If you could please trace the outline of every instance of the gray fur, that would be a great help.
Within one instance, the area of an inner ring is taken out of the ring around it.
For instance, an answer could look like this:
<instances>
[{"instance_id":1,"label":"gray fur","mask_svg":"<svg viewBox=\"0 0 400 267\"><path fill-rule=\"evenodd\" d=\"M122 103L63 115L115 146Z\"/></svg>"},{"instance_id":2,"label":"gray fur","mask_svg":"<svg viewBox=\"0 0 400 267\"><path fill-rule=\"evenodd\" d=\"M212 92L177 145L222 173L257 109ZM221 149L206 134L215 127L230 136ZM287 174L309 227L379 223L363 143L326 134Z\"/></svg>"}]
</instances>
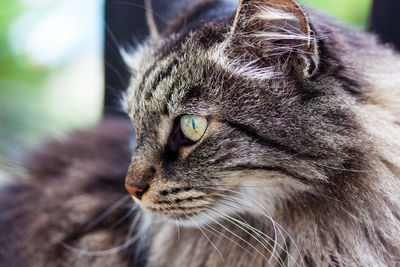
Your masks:
<instances>
[{"instance_id":1,"label":"gray fur","mask_svg":"<svg viewBox=\"0 0 400 267\"><path fill-rule=\"evenodd\" d=\"M239 8L231 1L195 1L193 6L185 7L176 20L163 27L128 58L132 68L132 79L124 104L133 121L136 132L136 146L130 166L132 133L127 122L104 121L97 128L69 136L67 141L49 144L32 156L25 166L30 179L22 180L0 191L0 266L326 266L398 266L400 258L400 102L400 58L397 53L379 44L374 37L336 23L312 9L302 8L294 0L241 0ZM172 141L178 117L187 114L203 116L210 121L206 132L200 142L179 147ZM150 186L140 199L134 199L141 211L130 212L131 205L117 203L126 199L122 181L127 171L126 184L144 184ZM118 248L128 240L132 242L128 247Z\"/></svg>"},{"instance_id":2,"label":"gray fur","mask_svg":"<svg viewBox=\"0 0 400 267\"><path fill-rule=\"evenodd\" d=\"M231 200L228 208L224 203L231 197L250 202L251 207L255 200L270 212L274 220L288 232L277 236L279 255L290 254L296 264L310 266L394 266L400 243L400 224L397 212L400 205L398 167L395 162L387 166L387 149L391 150L390 157L398 158L399 154L391 149L400 131L393 121L389 138L386 132L371 133L369 122L373 117L371 91L377 90L376 83L369 78L371 72L364 65L382 61L399 66L400 57L376 43L373 37L331 22L322 15L310 9L306 9L307 16L294 1L270 1L242 1L233 24L231 19L201 24L190 30L184 28L172 35L156 40L150 40L133 55L138 67L132 80L127 100L138 138L138 146L126 183L143 181L137 170L154 167L156 172L145 180L151 186L141 200L136 200L143 208L171 217L177 216L182 223L207 229L208 225L241 243L239 236L251 244L241 244L254 253L256 248L269 258L271 254L256 239L224 218L223 214L239 219L243 215L247 222L269 236L274 237L274 225L258 212ZM174 226L153 222L156 228L150 242L150 266L261 266L265 259L259 252L252 256L228 239L208 233L208 241L198 229L181 227L181 240L177 245ZM176 118L186 113L209 117L210 126L202 140L191 147L182 147L175 162L165 164L165 149ZM183 193L163 195L162 191L170 191L177 188L182 192L184 188L192 188L193 195L205 195L196 201L192 199L189 206L184 200ZM291 258L286 255L284 261L271 257L270 265L288 264ZM230 233L217 223L221 223L237 234ZM266 246L272 250L274 242L269 240ZM379 107L382 112L398 112ZM288 254L281 250L289 245ZM215 246L224 257L222 261ZM224 213L214 214L221 209ZM185 214L191 214L191 220Z\"/></svg>"}]
</instances>

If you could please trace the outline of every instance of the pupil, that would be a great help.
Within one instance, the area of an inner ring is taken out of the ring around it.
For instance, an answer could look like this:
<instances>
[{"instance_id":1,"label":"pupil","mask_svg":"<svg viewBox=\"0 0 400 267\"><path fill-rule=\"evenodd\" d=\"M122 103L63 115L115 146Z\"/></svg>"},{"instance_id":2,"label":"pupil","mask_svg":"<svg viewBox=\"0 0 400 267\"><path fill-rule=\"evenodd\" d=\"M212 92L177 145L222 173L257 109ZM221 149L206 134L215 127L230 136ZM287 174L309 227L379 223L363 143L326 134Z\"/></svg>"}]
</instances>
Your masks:
<instances>
[{"instance_id":1,"label":"pupil","mask_svg":"<svg viewBox=\"0 0 400 267\"><path fill-rule=\"evenodd\" d=\"M195 122L193 118L192 120L192 126L195 131Z\"/></svg>"}]
</instances>

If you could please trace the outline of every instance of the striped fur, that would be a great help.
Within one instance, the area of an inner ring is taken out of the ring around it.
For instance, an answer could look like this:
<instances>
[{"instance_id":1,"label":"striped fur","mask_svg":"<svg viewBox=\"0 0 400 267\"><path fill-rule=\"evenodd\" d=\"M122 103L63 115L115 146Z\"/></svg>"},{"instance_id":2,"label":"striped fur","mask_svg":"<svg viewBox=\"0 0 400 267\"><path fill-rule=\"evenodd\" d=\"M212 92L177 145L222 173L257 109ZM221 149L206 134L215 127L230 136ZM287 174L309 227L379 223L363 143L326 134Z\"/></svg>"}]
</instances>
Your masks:
<instances>
[{"instance_id":1,"label":"striped fur","mask_svg":"<svg viewBox=\"0 0 400 267\"><path fill-rule=\"evenodd\" d=\"M106 120L96 128L70 135L66 141L49 143L37 153L30 155L25 166L28 179L19 179L13 185L0 189L0 266L332 266L399 266L400 254L400 55L378 43L374 37L339 24L293 0L241 0L238 8L236 1L222 0L209 1L187 0L173 3L180 12L168 14L177 19L161 27L156 17L148 18L156 32L131 55L124 55L132 70L132 79L123 104L135 127L136 139L132 133L130 122ZM172 141L179 130L179 117L186 114L207 117L208 129L199 142L182 145ZM125 183L138 182L149 186L135 205L122 187L126 175Z\"/></svg>"},{"instance_id":2,"label":"striped fur","mask_svg":"<svg viewBox=\"0 0 400 267\"><path fill-rule=\"evenodd\" d=\"M242 0L234 17L220 18L197 24L187 19L187 25L193 25L157 40L151 39L134 53L134 74L126 99L136 130L138 144L127 181L142 179L136 168L155 168L154 175L146 178L151 186L141 200L136 200L144 210L153 212L155 229L150 240L149 266L260 266L264 264L306 266L394 266L400 251L399 191L400 187L397 143L398 126L388 113L397 112L398 98L386 99L378 106L372 103L384 94L395 94L400 88L391 86L400 72L398 67L384 75L367 66L377 64L383 68L399 64L399 56L377 44L374 38L334 23L312 10L305 11L296 1L248 1ZM192 114L209 117L210 126L202 140L193 146L180 148L178 158L172 162L166 160L165 151L176 118L185 114ZM174 223L182 224L178 244ZM158 217L170 220L170 224L158 224ZM378 76L385 80L383 87ZM384 106L393 101L396 105Z\"/></svg>"}]
</instances>

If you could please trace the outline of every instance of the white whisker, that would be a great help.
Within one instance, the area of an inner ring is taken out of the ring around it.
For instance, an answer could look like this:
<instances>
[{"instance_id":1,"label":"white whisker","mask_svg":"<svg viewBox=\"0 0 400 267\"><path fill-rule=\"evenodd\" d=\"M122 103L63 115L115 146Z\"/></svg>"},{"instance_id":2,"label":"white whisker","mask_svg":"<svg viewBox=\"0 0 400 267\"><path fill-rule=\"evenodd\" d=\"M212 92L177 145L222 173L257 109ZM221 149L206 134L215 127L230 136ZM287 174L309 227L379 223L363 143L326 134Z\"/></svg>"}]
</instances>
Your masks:
<instances>
[{"instance_id":1,"label":"white whisker","mask_svg":"<svg viewBox=\"0 0 400 267\"><path fill-rule=\"evenodd\" d=\"M120 199L107 209L95 219L85 227L84 231L89 231L99 224L101 222L108 216L117 209L121 206L131 198L130 195L126 195Z\"/></svg>"},{"instance_id":2,"label":"white whisker","mask_svg":"<svg viewBox=\"0 0 400 267\"><path fill-rule=\"evenodd\" d=\"M220 251L219 250L215 245L204 232L199 224L194 220L187 215L185 213L186 218L187 218L192 221L203 234L209 242L216 250L220 256L222 261L223 262L224 262L224 258Z\"/></svg>"},{"instance_id":3,"label":"white whisker","mask_svg":"<svg viewBox=\"0 0 400 267\"><path fill-rule=\"evenodd\" d=\"M267 261L269 261L268 260L263 253L258 250L257 248L247 241L235 233L230 230L226 227L211 217L204 213L202 213L202 215L207 217L211 220L215 222L216 224L220 226L227 231L239 239L244 242L251 247L257 252Z\"/></svg>"},{"instance_id":4,"label":"white whisker","mask_svg":"<svg viewBox=\"0 0 400 267\"><path fill-rule=\"evenodd\" d=\"M268 216L266 216L271 222L273 227L274 233L274 243L273 250L271 254L271 259L276 251L276 247L278 243L277 240L278 239L277 230L276 224L271 215L263 206L264 211L266 212ZM219 189L221 190L225 190L236 193L240 193L238 192L233 190L225 189ZM259 202L258 204L262 206ZM249 198L250 200L252 199L250 198ZM262 212L261 212L262 214L264 213ZM254 199L253 201L255 201Z\"/></svg>"},{"instance_id":5,"label":"white whisker","mask_svg":"<svg viewBox=\"0 0 400 267\"><path fill-rule=\"evenodd\" d=\"M326 168L334 170L349 172L360 173L377 173L377 171L373 170L362 170L348 169L336 167L320 164L316 164L316 165Z\"/></svg>"},{"instance_id":6,"label":"white whisker","mask_svg":"<svg viewBox=\"0 0 400 267\"><path fill-rule=\"evenodd\" d=\"M132 219L132 223L131 223L127 234L127 238L128 240L130 236L132 236L133 231L134 233L135 228L138 224L141 218L142 213L137 213L133 220Z\"/></svg>"},{"instance_id":7,"label":"white whisker","mask_svg":"<svg viewBox=\"0 0 400 267\"><path fill-rule=\"evenodd\" d=\"M252 201L260 207L258 208L256 206L252 206L252 208L256 208L258 211L269 219L270 219L273 224L274 225L280 227L284 232L290 239L295 247L298 253L302 263L302 266L306 267L305 266L301 252L293 238L281 225L275 222L272 218L270 213L265 208L263 205L253 198L241 192L228 189L225 190L227 191L239 194L247 198ZM263 211L267 213L267 215L262 212ZM260 208L263 210L261 212L259 209Z\"/></svg>"},{"instance_id":8,"label":"white whisker","mask_svg":"<svg viewBox=\"0 0 400 267\"><path fill-rule=\"evenodd\" d=\"M254 210L261 214L263 216L270 220L275 225L275 229L284 239L284 236L282 232L282 230L291 241L296 249L299 255L302 264L300 265L305 266L300 250L297 245L293 238L281 225L277 223L272 219L271 214L267 211L263 205L256 200L245 194L241 192L228 189L214 189L217 190L222 191L226 192L226 191L241 195L245 197L252 202L251 204L246 202L244 202L244 199L232 196L232 195L228 198L235 199L239 202L245 206ZM293 259L294 262L298 265L298 264L294 258L288 253L289 258ZM285 250L277 241L275 244L282 249ZM228 195L224 194L223 195L219 195L226 198ZM277 240L277 234L276 232L275 240Z\"/></svg>"},{"instance_id":9,"label":"white whisker","mask_svg":"<svg viewBox=\"0 0 400 267\"><path fill-rule=\"evenodd\" d=\"M176 222L177 232L177 243L179 243L180 239L180 228L177 216L175 214L174 217Z\"/></svg>"},{"instance_id":10,"label":"white whisker","mask_svg":"<svg viewBox=\"0 0 400 267\"><path fill-rule=\"evenodd\" d=\"M244 226L245 227L249 228L249 230L253 231L256 235L260 236L261 235L265 237L271 241L274 242L274 248L275 248L274 252L276 252L276 246L283 250L283 251L287 253L287 255L291 258L296 262L294 258L290 255L289 251L277 242L277 238L273 239L269 236L263 232L256 228L252 226L246 222L242 219L242 221L236 219L226 214L223 215L227 216L238 223ZM270 259L271 261L274 256L275 255L271 253ZM278 227L278 230L280 233L283 238L283 235L279 228ZM298 267L300 265L296 263ZM268 244L271 246L269 243Z\"/></svg>"},{"instance_id":11,"label":"white whisker","mask_svg":"<svg viewBox=\"0 0 400 267\"><path fill-rule=\"evenodd\" d=\"M237 242L231 238L219 231L214 228L210 225L209 224L205 224L204 229L206 230L218 238L222 238L220 237L222 236L235 244L241 248L245 251L250 255L253 257L256 256L248 250ZM211 229L206 229L209 228Z\"/></svg>"},{"instance_id":12,"label":"white whisker","mask_svg":"<svg viewBox=\"0 0 400 267\"><path fill-rule=\"evenodd\" d=\"M268 241L264 239L266 238L261 237L262 240L258 239L257 237L247 230L246 229L249 225L244 224L246 223L241 223L241 225L235 222L237 220L232 220L231 217L219 211L218 212L212 209L208 209L211 211L212 211L218 215L222 215L222 218L226 219L229 222L245 232L256 240L259 244L271 254L271 258L267 261L270 263L271 263L271 259L274 258L276 259L280 266L283 266L281 262L272 254L272 252L266 245L273 247Z\"/></svg>"},{"instance_id":13,"label":"white whisker","mask_svg":"<svg viewBox=\"0 0 400 267\"><path fill-rule=\"evenodd\" d=\"M113 224L110 228L112 229L114 228L130 217L135 213L133 212L137 211L138 207L139 206L136 205L132 206L129 210L123 217Z\"/></svg>"},{"instance_id":14,"label":"white whisker","mask_svg":"<svg viewBox=\"0 0 400 267\"><path fill-rule=\"evenodd\" d=\"M107 250L97 251L90 251L76 248L67 244L64 242L59 242L61 246L70 251L77 254L85 256L106 256L116 254L128 248L133 244L139 239L139 235L136 235L129 239L121 245Z\"/></svg>"}]
</instances>

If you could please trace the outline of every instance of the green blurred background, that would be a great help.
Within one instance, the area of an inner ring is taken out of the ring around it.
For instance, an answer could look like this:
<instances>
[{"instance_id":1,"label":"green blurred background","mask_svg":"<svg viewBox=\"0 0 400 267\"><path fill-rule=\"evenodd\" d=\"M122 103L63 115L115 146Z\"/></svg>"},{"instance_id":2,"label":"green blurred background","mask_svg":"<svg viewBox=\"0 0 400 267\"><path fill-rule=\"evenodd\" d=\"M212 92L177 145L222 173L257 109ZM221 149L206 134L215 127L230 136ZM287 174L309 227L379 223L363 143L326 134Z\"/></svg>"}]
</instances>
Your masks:
<instances>
[{"instance_id":1,"label":"green blurred background","mask_svg":"<svg viewBox=\"0 0 400 267\"><path fill-rule=\"evenodd\" d=\"M102 49L102 25L104 25L102 13L103 0L0 0L0 173L10 166L16 166L26 152L37 145L46 137L60 138L70 129L94 124L100 118L103 94ZM372 0L302 0L304 2L335 16L341 21L365 28Z\"/></svg>"},{"instance_id":2,"label":"green blurred background","mask_svg":"<svg viewBox=\"0 0 400 267\"><path fill-rule=\"evenodd\" d=\"M365 29L369 14L372 3L372 0L300 0L300 1L316 8L322 10L326 13L330 14L337 18L340 21L358 26L361 28Z\"/></svg>"},{"instance_id":3,"label":"green blurred background","mask_svg":"<svg viewBox=\"0 0 400 267\"><path fill-rule=\"evenodd\" d=\"M102 12L103 0L0 0L0 179L2 169L8 168L17 166L27 152L42 142L45 137L61 138L67 130L92 124L100 118L103 94L102 45L102 31L103 19Z\"/></svg>"}]
</instances>

